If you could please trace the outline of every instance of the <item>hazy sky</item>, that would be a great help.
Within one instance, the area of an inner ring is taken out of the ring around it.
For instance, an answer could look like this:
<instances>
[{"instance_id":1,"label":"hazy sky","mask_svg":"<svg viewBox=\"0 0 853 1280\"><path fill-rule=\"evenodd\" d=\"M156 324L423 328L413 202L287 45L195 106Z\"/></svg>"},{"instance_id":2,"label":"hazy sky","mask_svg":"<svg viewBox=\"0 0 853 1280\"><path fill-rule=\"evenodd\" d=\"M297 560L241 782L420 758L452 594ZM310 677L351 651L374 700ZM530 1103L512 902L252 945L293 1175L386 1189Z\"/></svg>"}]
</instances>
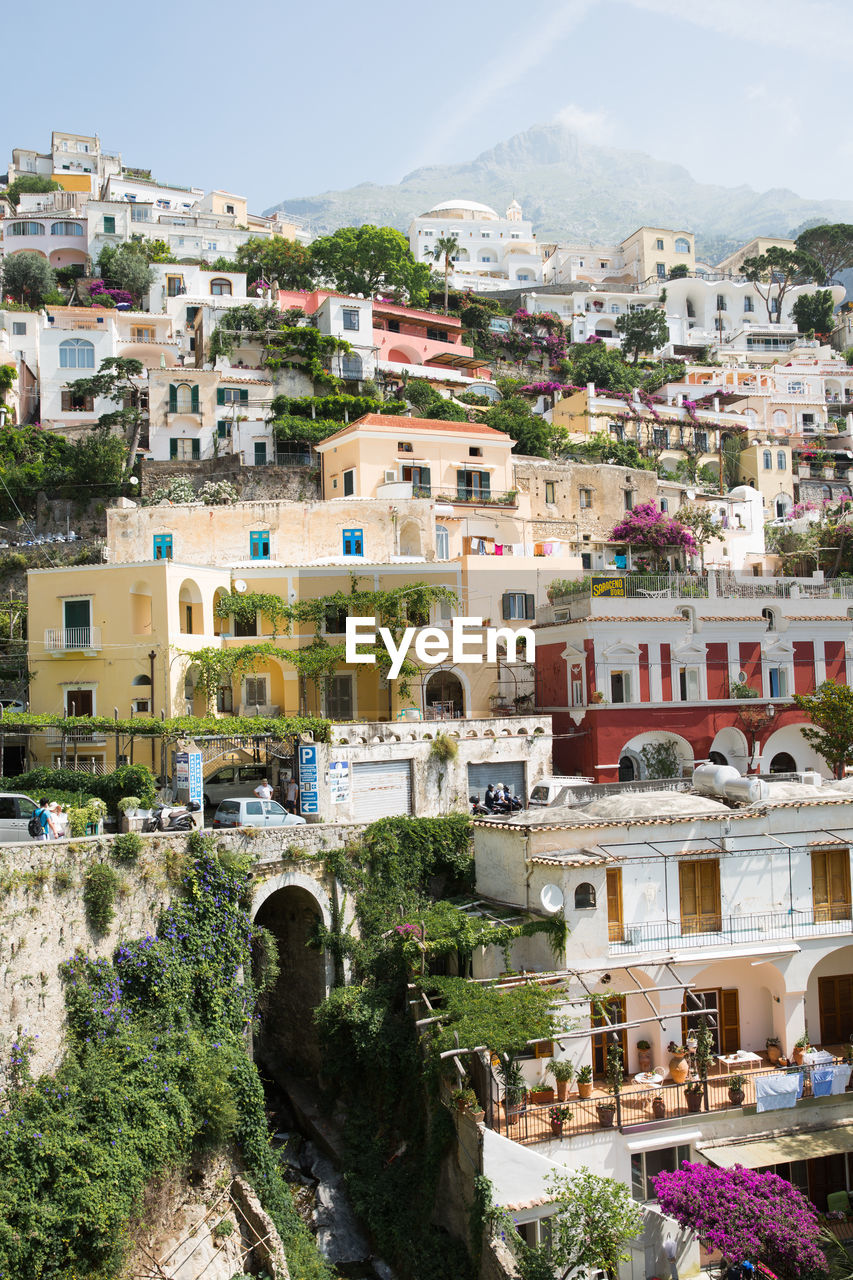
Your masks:
<instances>
[{"instance_id":1,"label":"hazy sky","mask_svg":"<svg viewBox=\"0 0 853 1280\"><path fill-rule=\"evenodd\" d=\"M99 134L105 149L121 151L125 164L150 167L159 180L244 193L256 213L282 199L370 181L391 183L421 164L462 161L533 124L563 119L590 140L684 164L697 179L727 185L791 188L803 196L853 198L853 144L849 139L848 66L853 47L852 0L709 0L689 8L685 0L442 0L412 7L393 0L229 3L225 0L151 0L145 5L79 3L71 19L66 4L45 0L39 6L10 5L4 22L5 48L21 53L4 61L3 157L16 145L47 150L51 128Z\"/></svg>"}]
</instances>

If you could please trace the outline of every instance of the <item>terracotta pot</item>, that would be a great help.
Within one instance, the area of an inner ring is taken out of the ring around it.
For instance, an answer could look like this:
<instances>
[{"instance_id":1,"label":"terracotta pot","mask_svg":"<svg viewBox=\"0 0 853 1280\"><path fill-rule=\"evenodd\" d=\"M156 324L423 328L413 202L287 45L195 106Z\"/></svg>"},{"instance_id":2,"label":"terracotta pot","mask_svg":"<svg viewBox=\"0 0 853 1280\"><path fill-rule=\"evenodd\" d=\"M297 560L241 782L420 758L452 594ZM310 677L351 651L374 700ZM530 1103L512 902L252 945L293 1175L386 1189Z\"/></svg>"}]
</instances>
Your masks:
<instances>
[{"instance_id":1,"label":"terracotta pot","mask_svg":"<svg viewBox=\"0 0 853 1280\"><path fill-rule=\"evenodd\" d=\"M562 1102L568 1099L571 1081L556 1081L556 1092L558 1100Z\"/></svg>"},{"instance_id":2,"label":"terracotta pot","mask_svg":"<svg viewBox=\"0 0 853 1280\"><path fill-rule=\"evenodd\" d=\"M613 1127L615 1115L615 1105L598 1106L597 1113L599 1123L601 1127Z\"/></svg>"},{"instance_id":3,"label":"terracotta pot","mask_svg":"<svg viewBox=\"0 0 853 1280\"><path fill-rule=\"evenodd\" d=\"M534 1089L529 1091L529 1100L532 1105L551 1105L555 1100L555 1093L553 1088L546 1088L544 1089Z\"/></svg>"},{"instance_id":4,"label":"terracotta pot","mask_svg":"<svg viewBox=\"0 0 853 1280\"><path fill-rule=\"evenodd\" d=\"M559 1137L562 1135L563 1127L563 1123L558 1121L551 1121L551 1131L554 1136Z\"/></svg>"},{"instance_id":5,"label":"terracotta pot","mask_svg":"<svg viewBox=\"0 0 853 1280\"><path fill-rule=\"evenodd\" d=\"M649 1072L652 1065L652 1050L642 1050L638 1049L638 1059L639 1067L641 1072Z\"/></svg>"},{"instance_id":6,"label":"terracotta pot","mask_svg":"<svg viewBox=\"0 0 853 1280\"><path fill-rule=\"evenodd\" d=\"M481 1109L471 1109L470 1113L473 1121L478 1124L483 1123L485 1118L485 1111Z\"/></svg>"},{"instance_id":7,"label":"terracotta pot","mask_svg":"<svg viewBox=\"0 0 853 1280\"><path fill-rule=\"evenodd\" d=\"M744 1098L744 1093L742 1089L729 1089L729 1097L731 1102L735 1105L742 1105Z\"/></svg>"},{"instance_id":8,"label":"terracotta pot","mask_svg":"<svg viewBox=\"0 0 853 1280\"><path fill-rule=\"evenodd\" d=\"M689 1065L688 1060L684 1057L674 1057L670 1059L669 1068L669 1073L672 1080L677 1084L681 1084L686 1081L689 1071Z\"/></svg>"},{"instance_id":9,"label":"terracotta pot","mask_svg":"<svg viewBox=\"0 0 853 1280\"><path fill-rule=\"evenodd\" d=\"M804 1049L795 1047L792 1051L791 1055L793 1062L797 1065L802 1065L803 1059Z\"/></svg>"},{"instance_id":10,"label":"terracotta pot","mask_svg":"<svg viewBox=\"0 0 853 1280\"><path fill-rule=\"evenodd\" d=\"M593 1088L593 1082L581 1082L579 1081L577 1085L579 1098L583 1099L587 1099L591 1097Z\"/></svg>"},{"instance_id":11,"label":"terracotta pot","mask_svg":"<svg viewBox=\"0 0 853 1280\"><path fill-rule=\"evenodd\" d=\"M653 1116L657 1119L665 1118L666 1112L666 1105L663 1100L655 1099L652 1102L652 1108Z\"/></svg>"},{"instance_id":12,"label":"terracotta pot","mask_svg":"<svg viewBox=\"0 0 853 1280\"><path fill-rule=\"evenodd\" d=\"M702 1092L692 1092L685 1095L688 1112L697 1113L701 1111L702 1099Z\"/></svg>"},{"instance_id":13,"label":"terracotta pot","mask_svg":"<svg viewBox=\"0 0 853 1280\"><path fill-rule=\"evenodd\" d=\"M781 1046L768 1046L767 1051L768 1059L772 1066L778 1063L781 1057Z\"/></svg>"}]
</instances>

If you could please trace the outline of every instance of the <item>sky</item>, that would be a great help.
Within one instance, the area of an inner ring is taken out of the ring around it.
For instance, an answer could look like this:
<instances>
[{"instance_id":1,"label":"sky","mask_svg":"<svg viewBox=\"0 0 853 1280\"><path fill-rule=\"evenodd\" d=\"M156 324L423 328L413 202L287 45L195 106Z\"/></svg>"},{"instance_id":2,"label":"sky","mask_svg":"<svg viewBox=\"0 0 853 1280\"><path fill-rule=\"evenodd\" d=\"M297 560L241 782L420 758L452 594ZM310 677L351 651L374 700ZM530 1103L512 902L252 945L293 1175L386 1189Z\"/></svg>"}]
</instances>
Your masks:
<instances>
[{"instance_id":1,"label":"sky","mask_svg":"<svg viewBox=\"0 0 853 1280\"><path fill-rule=\"evenodd\" d=\"M590 142L634 150L683 165L700 181L757 188L787 187L806 197L853 199L853 141L849 141L846 67L853 52L853 4L848 0L712 0L690 6L680 0L434 0L428 5L402 6L398 0L323 0L319 3L257 0L245 9L227 0L151 0L143 7L122 4L108 8L82 0L73 23L59 0L45 0L38 6L12 5L4 21L5 48L34 51L4 62L3 156L16 146L48 150L52 128L99 135L104 149L120 152L126 165L150 168L159 181L244 193L254 213L284 200L367 182L393 183L420 165L463 162L534 124L562 121Z\"/></svg>"}]
</instances>

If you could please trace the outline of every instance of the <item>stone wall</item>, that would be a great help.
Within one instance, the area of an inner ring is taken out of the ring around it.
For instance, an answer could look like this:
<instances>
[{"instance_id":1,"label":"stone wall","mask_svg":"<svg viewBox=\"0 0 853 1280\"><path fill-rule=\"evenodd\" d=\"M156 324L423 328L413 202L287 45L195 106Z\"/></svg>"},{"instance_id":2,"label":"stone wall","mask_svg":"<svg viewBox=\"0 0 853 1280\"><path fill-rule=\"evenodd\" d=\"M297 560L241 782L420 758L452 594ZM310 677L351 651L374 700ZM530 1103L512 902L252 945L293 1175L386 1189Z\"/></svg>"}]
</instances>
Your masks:
<instances>
[{"instance_id":1,"label":"stone wall","mask_svg":"<svg viewBox=\"0 0 853 1280\"><path fill-rule=\"evenodd\" d=\"M62 1057L65 1015L59 966L78 949L93 957L110 957L120 941L138 938L156 930L158 915L177 890L186 835L143 835L144 848L135 866L117 867L122 883L111 926L103 936L89 928L81 893L86 869L94 862L108 859L112 837L96 837L67 842L4 845L0 851L0 1088L4 1080L11 1044L20 1033L36 1037L32 1065L35 1074L56 1069ZM256 857L255 911L274 889L298 881L304 889L316 893L322 914L327 915L331 886L321 864L309 861L325 850L340 847L364 828L323 825L218 833L217 841L236 852L251 850Z\"/></svg>"},{"instance_id":2,"label":"stone wall","mask_svg":"<svg viewBox=\"0 0 853 1280\"><path fill-rule=\"evenodd\" d=\"M282 499L307 501L321 499L319 468L268 465L264 466L246 466L239 457L227 455L222 457L195 461L177 461L163 462L143 460L141 464L141 493L147 498L159 487L168 485L170 481L178 477L190 479L198 490L206 481L227 481L234 486L241 501L260 501Z\"/></svg>"}]
</instances>

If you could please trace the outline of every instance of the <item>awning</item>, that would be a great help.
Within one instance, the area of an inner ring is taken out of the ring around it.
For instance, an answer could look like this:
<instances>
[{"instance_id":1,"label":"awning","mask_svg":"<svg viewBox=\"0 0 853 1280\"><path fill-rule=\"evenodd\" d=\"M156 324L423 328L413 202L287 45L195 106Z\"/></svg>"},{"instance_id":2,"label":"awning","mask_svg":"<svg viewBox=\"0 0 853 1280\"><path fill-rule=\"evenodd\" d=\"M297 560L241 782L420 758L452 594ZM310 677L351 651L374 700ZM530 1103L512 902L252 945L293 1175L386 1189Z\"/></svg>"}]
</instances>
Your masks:
<instances>
[{"instance_id":1,"label":"awning","mask_svg":"<svg viewBox=\"0 0 853 1280\"><path fill-rule=\"evenodd\" d=\"M722 1168L732 1168L736 1163L751 1169L798 1160L806 1160L853 1150L853 1121L827 1129L815 1129L772 1135L758 1135L748 1142L701 1145L697 1144L697 1151L712 1163Z\"/></svg>"},{"instance_id":2,"label":"awning","mask_svg":"<svg viewBox=\"0 0 853 1280\"><path fill-rule=\"evenodd\" d=\"M425 363L425 367L440 366L447 366L455 368L474 369L488 366L488 359L467 356L448 350L429 357Z\"/></svg>"}]
</instances>

